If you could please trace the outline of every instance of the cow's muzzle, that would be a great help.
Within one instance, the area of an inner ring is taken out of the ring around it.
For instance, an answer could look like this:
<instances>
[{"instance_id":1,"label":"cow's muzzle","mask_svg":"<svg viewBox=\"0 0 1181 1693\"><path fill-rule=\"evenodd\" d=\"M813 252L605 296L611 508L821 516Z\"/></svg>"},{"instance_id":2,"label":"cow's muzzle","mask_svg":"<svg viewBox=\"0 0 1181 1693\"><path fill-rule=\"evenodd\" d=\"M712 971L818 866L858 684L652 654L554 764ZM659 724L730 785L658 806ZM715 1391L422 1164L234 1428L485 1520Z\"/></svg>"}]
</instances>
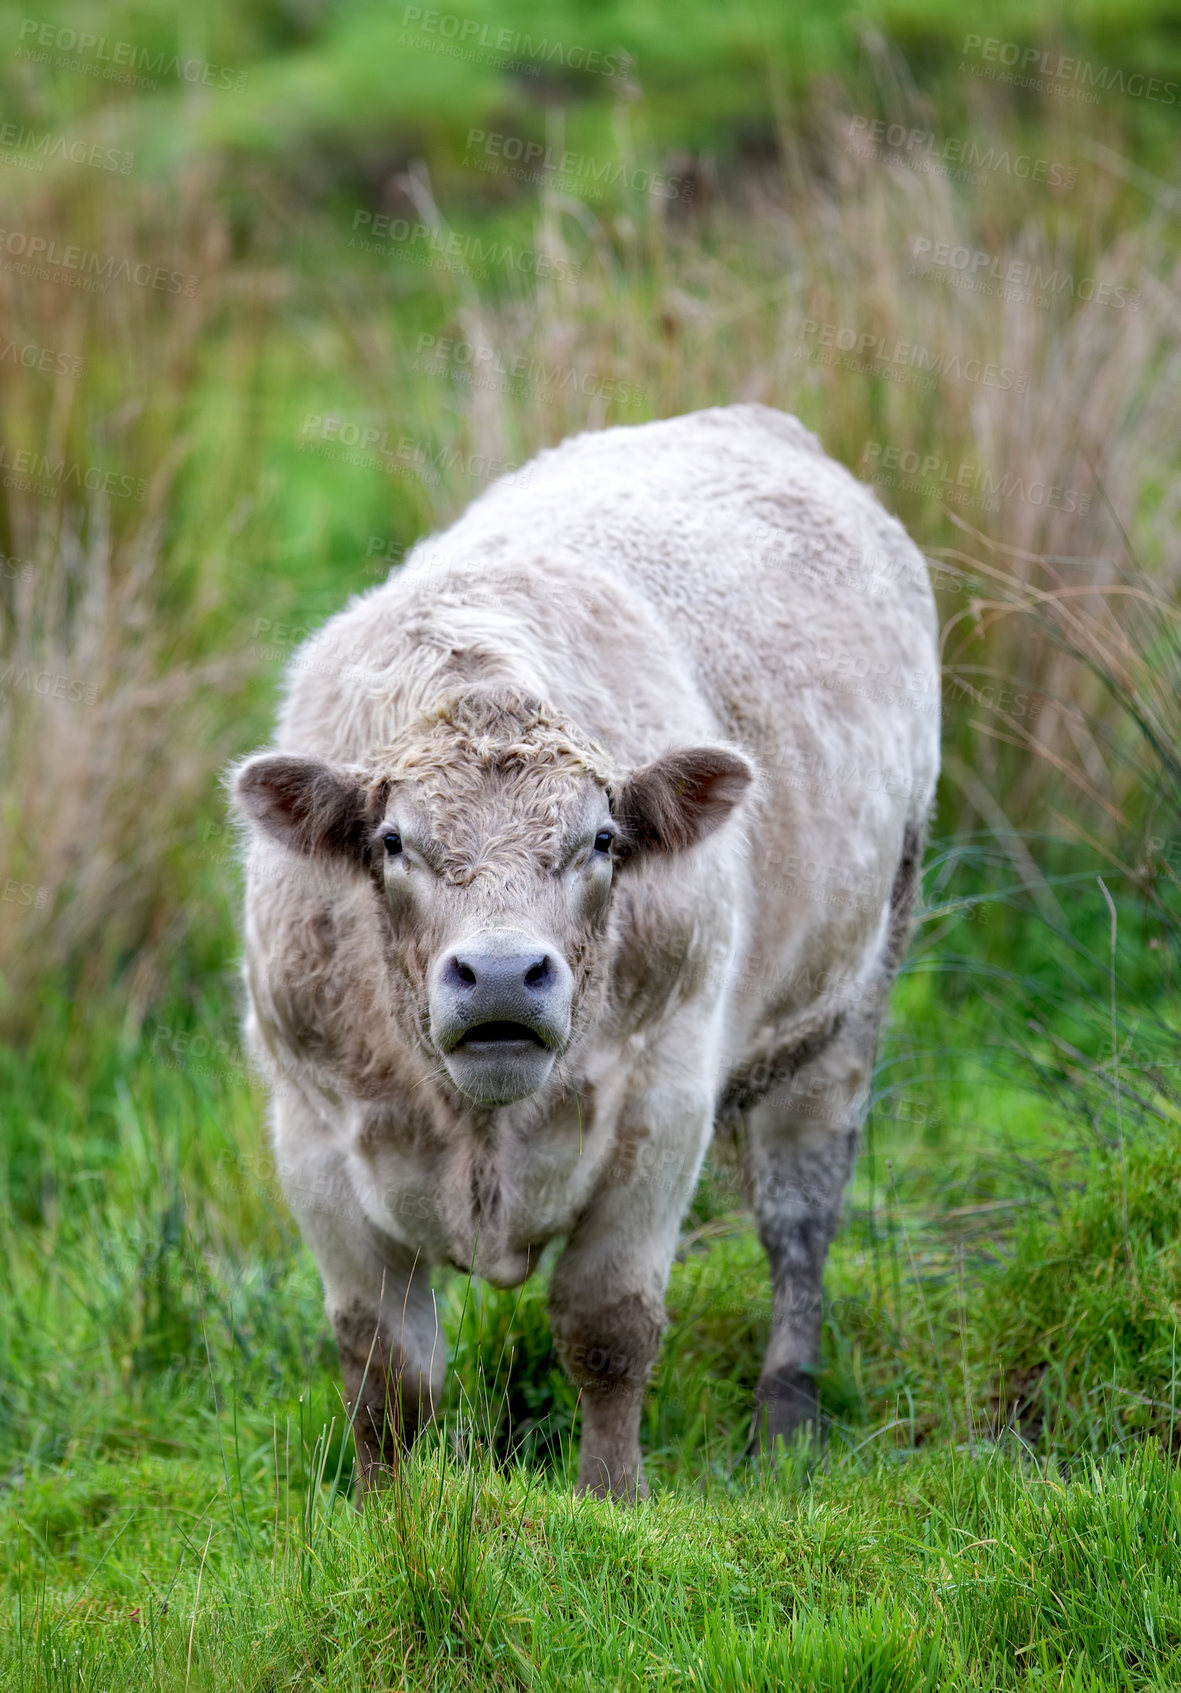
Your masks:
<instances>
[{"instance_id":1,"label":"cow's muzzle","mask_svg":"<svg viewBox=\"0 0 1181 1693\"><path fill-rule=\"evenodd\" d=\"M526 1097L542 1085L569 1039L573 978L568 965L557 951L517 930L487 930L440 957L431 971L429 989L430 1035L452 1080L463 1093L483 1105L501 1105Z\"/></svg>"}]
</instances>

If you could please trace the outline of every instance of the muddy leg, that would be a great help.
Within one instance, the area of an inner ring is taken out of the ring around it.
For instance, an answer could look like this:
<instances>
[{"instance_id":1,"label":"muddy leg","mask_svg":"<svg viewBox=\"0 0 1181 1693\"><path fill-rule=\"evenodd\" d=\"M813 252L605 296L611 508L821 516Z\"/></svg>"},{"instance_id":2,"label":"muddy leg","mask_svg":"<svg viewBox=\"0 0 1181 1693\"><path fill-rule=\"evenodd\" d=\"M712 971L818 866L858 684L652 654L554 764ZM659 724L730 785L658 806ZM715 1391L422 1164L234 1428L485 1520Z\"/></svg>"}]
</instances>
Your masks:
<instances>
[{"instance_id":1,"label":"muddy leg","mask_svg":"<svg viewBox=\"0 0 1181 1693\"><path fill-rule=\"evenodd\" d=\"M763 1451L816 1416L816 1395L812 1371L819 1359L823 1270L838 1223L843 1195L855 1159L862 1108L871 1068L871 1046L839 1035L825 1051L800 1069L793 1080L751 1110L747 1123L748 1182L759 1235L767 1256L772 1286L772 1330L756 1393L755 1431Z\"/></svg>"}]
</instances>

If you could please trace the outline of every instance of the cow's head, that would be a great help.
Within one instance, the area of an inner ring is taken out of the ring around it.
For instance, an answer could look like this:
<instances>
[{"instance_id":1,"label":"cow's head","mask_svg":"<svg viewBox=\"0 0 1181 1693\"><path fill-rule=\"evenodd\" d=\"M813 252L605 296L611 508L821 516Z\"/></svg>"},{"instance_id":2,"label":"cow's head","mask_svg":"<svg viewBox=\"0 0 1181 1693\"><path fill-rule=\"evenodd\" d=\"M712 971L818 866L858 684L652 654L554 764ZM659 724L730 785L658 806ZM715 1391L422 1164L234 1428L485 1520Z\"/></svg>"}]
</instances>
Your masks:
<instances>
[{"instance_id":1,"label":"cow's head","mask_svg":"<svg viewBox=\"0 0 1181 1693\"><path fill-rule=\"evenodd\" d=\"M605 754L542 703L508 687L480 686L455 694L361 768L336 767L314 759L267 753L249 759L235 773L234 798L253 826L295 853L334 861L374 881L403 1033L421 1042L461 1093L484 1107L523 1099L541 1086L601 1000L610 956L608 921L616 879L644 857L688 850L719 826L739 802L754 773L745 757L726 747L680 748L632 772L617 773Z\"/></svg>"}]
</instances>

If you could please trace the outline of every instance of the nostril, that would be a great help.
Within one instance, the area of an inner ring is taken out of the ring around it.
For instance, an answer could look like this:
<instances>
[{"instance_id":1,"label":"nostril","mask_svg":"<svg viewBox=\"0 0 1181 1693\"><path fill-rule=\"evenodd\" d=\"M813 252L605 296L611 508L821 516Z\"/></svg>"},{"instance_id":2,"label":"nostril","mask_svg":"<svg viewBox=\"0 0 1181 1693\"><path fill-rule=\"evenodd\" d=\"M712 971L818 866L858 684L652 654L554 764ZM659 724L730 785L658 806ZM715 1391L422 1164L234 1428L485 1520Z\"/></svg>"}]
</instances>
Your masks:
<instances>
[{"instance_id":1,"label":"nostril","mask_svg":"<svg viewBox=\"0 0 1181 1693\"><path fill-rule=\"evenodd\" d=\"M546 956L534 963L526 972L524 978L525 984L529 987L539 987L545 985L552 973L550 959Z\"/></svg>"},{"instance_id":2,"label":"nostril","mask_svg":"<svg viewBox=\"0 0 1181 1693\"><path fill-rule=\"evenodd\" d=\"M475 986L477 982L477 975L470 965L457 957L451 959L450 972L453 978L460 983L467 986Z\"/></svg>"}]
</instances>

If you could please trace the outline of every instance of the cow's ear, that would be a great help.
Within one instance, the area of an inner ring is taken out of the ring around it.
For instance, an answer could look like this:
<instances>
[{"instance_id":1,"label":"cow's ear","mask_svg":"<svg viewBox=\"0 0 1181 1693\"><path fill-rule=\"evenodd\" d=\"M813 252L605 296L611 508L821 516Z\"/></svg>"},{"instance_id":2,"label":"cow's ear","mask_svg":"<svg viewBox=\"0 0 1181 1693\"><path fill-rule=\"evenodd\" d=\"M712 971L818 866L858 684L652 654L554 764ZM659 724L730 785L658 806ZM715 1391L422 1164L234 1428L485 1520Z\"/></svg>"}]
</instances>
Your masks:
<instances>
[{"instance_id":1,"label":"cow's ear","mask_svg":"<svg viewBox=\"0 0 1181 1693\"><path fill-rule=\"evenodd\" d=\"M624 858L645 853L670 853L685 850L708 836L728 818L755 778L753 765L742 755L729 748L703 746L675 750L633 772L624 781L613 808L622 832L620 856Z\"/></svg>"},{"instance_id":2,"label":"cow's ear","mask_svg":"<svg viewBox=\"0 0 1181 1693\"><path fill-rule=\"evenodd\" d=\"M369 831L367 793L359 780L318 760L281 755L264 754L251 758L238 768L231 782L234 801L243 814L271 838L304 856L342 856L359 863L364 859Z\"/></svg>"}]
</instances>

